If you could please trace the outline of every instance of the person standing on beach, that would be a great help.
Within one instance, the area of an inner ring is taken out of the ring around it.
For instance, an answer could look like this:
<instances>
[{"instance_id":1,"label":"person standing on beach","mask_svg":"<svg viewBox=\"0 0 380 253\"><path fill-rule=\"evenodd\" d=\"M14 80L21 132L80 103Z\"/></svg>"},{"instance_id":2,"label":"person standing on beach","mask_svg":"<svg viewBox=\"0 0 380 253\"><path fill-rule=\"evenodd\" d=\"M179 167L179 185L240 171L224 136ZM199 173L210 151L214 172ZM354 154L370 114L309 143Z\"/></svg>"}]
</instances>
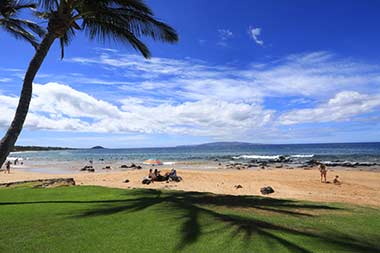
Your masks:
<instances>
[{"instance_id":1,"label":"person standing on beach","mask_svg":"<svg viewBox=\"0 0 380 253\"><path fill-rule=\"evenodd\" d=\"M327 170L326 165L321 163L319 167L320 172L321 176L321 181L322 183L324 178L324 183L328 182L327 181Z\"/></svg>"},{"instance_id":2,"label":"person standing on beach","mask_svg":"<svg viewBox=\"0 0 380 253\"><path fill-rule=\"evenodd\" d=\"M6 169L4 173L6 173L10 174L11 161L10 163L9 159L6 163Z\"/></svg>"}]
</instances>

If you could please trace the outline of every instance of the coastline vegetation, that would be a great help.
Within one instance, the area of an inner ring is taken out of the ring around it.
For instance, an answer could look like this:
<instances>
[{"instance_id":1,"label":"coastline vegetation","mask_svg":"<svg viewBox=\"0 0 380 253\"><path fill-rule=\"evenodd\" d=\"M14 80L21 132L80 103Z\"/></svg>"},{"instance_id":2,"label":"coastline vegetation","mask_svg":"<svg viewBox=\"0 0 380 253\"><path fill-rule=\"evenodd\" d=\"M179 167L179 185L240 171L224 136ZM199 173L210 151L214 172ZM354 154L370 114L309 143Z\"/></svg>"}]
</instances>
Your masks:
<instances>
[{"instance_id":1,"label":"coastline vegetation","mask_svg":"<svg viewBox=\"0 0 380 253\"><path fill-rule=\"evenodd\" d=\"M75 150L75 148L63 147L59 147L45 146L47 147L41 146L14 146L14 147L11 152L15 152L32 151L46 151L63 150Z\"/></svg>"}]
</instances>

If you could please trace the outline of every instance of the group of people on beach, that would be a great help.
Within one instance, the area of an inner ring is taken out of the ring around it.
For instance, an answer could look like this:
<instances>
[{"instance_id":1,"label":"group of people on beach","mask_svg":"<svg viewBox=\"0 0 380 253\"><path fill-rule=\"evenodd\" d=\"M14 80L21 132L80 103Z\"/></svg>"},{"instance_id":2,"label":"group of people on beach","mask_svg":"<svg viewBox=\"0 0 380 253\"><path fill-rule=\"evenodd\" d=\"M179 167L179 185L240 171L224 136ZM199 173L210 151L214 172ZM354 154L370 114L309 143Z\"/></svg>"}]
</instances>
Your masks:
<instances>
[{"instance_id":1,"label":"group of people on beach","mask_svg":"<svg viewBox=\"0 0 380 253\"><path fill-rule=\"evenodd\" d=\"M23 165L23 161L21 160L20 162L19 158L17 158L13 160L13 163L11 160L7 160L4 165L5 165L5 168L4 173L6 174L10 174L11 166L12 164L17 165L20 163L20 165Z\"/></svg>"},{"instance_id":2,"label":"group of people on beach","mask_svg":"<svg viewBox=\"0 0 380 253\"><path fill-rule=\"evenodd\" d=\"M321 182L327 183L327 168L325 164L321 163L320 162L319 169L321 178ZM339 185L341 184L341 180L340 182L339 177L340 176L336 175L333 181L334 184Z\"/></svg>"},{"instance_id":3,"label":"group of people on beach","mask_svg":"<svg viewBox=\"0 0 380 253\"><path fill-rule=\"evenodd\" d=\"M166 175L161 175L161 172L157 169L156 168L153 172L153 169L149 169L149 173L148 176L143 179L142 183L144 184L148 184L152 183L156 181L168 181L166 182L172 181L179 182L183 179L181 177L177 175L177 173L175 169L171 169L171 171L166 173L164 174Z\"/></svg>"}]
</instances>

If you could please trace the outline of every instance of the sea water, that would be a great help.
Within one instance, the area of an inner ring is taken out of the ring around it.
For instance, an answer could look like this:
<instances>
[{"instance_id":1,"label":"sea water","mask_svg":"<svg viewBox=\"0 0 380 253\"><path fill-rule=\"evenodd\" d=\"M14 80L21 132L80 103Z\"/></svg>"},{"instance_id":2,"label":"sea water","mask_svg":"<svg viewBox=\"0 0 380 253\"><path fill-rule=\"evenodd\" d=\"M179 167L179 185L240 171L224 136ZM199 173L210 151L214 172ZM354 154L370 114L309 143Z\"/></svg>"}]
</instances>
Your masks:
<instances>
[{"instance_id":1,"label":"sea water","mask_svg":"<svg viewBox=\"0 0 380 253\"><path fill-rule=\"evenodd\" d=\"M73 161L74 162L83 162L91 160L95 161L114 162L134 162L138 163L150 158L159 159L165 163L170 164L183 161L204 161L255 160L262 160L279 158L281 156L290 157L291 159L301 163L311 159L322 161L340 161L380 163L380 143L338 143L334 144L299 144L267 145L263 144L251 145L245 145L185 146L165 148L140 148L118 149L81 149L69 150L47 151L16 152L11 154L11 157L18 157L28 161L36 161L55 164Z\"/></svg>"}]
</instances>

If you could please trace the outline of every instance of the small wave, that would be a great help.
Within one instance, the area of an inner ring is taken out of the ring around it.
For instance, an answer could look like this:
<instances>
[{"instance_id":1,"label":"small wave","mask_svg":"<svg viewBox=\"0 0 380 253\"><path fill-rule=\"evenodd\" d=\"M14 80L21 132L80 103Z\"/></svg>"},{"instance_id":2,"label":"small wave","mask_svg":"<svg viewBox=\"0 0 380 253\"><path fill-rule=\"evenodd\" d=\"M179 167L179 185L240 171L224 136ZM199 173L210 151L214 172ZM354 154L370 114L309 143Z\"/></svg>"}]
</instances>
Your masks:
<instances>
[{"instance_id":1,"label":"small wave","mask_svg":"<svg viewBox=\"0 0 380 253\"><path fill-rule=\"evenodd\" d=\"M17 158L18 161L23 161L23 158L19 157L7 157L7 160L14 162Z\"/></svg>"},{"instance_id":2,"label":"small wave","mask_svg":"<svg viewBox=\"0 0 380 253\"><path fill-rule=\"evenodd\" d=\"M310 158L314 157L314 154L308 155L310 154L300 154L298 155L292 155L289 157L296 158Z\"/></svg>"},{"instance_id":3,"label":"small wave","mask_svg":"<svg viewBox=\"0 0 380 253\"><path fill-rule=\"evenodd\" d=\"M176 162L163 162L164 165L172 165L176 164Z\"/></svg>"},{"instance_id":4,"label":"small wave","mask_svg":"<svg viewBox=\"0 0 380 253\"><path fill-rule=\"evenodd\" d=\"M242 159L252 159L271 160L280 159L280 157L284 157L289 158L287 157L296 158L310 158L314 157L314 154L298 154L294 155L287 156L281 155L245 155L235 156L231 158L235 160Z\"/></svg>"},{"instance_id":5,"label":"small wave","mask_svg":"<svg viewBox=\"0 0 380 253\"><path fill-rule=\"evenodd\" d=\"M233 157L232 158L236 160L237 159L264 159L268 160L275 159L279 159L280 157L280 155L271 155L273 156L267 155L242 155Z\"/></svg>"}]
</instances>

